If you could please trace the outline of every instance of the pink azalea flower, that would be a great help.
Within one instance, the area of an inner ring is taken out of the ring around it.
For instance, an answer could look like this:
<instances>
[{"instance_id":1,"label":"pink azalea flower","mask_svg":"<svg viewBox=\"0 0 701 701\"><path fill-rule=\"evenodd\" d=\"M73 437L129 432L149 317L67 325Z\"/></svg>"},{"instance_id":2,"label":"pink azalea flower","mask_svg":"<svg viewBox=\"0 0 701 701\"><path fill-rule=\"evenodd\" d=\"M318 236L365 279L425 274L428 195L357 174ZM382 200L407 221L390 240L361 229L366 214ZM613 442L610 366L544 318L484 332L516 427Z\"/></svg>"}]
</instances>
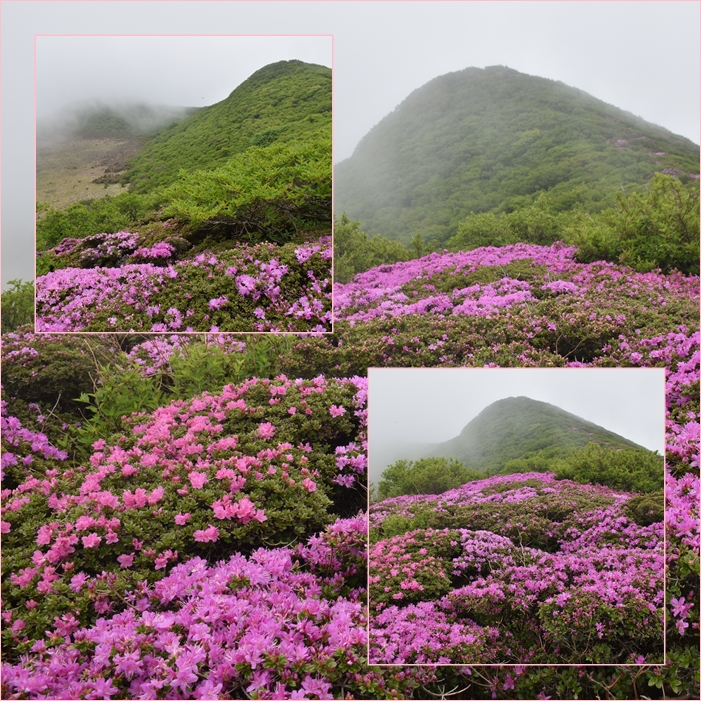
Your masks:
<instances>
[{"instance_id":1,"label":"pink azalea flower","mask_svg":"<svg viewBox=\"0 0 701 701\"><path fill-rule=\"evenodd\" d=\"M274 425L268 422L264 422L259 425L258 432L258 436L264 439L272 438L276 431L276 429Z\"/></svg>"},{"instance_id":2,"label":"pink azalea flower","mask_svg":"<svg viewBox=\"0 0 701 701\"><path fill-rule=\"evenodd\" d=\"M85 548L89 548L98 547L101 542L102 538L95 533L90 534L82 537L82 541Z\"/></svg>"},{"instance_id":3,"label":"pink azalea flower","mask_svg":"<svg viewBox=\"0 0 701 701\"><path fill-rule=\"evenodd\" d=\"M133 552L130 556L125 554L118 556L117 561L119 562L122 569L127 568L132 566L135 554Z\"/></svg>"},{"instance_id":4,"label":"pink azalea flower","mask_svg":"<svg viewBox=\"0 0 701 701\"><path fill-rule=\"evenodd\" d=\"M306 478L302 483L302 485L307 491L311 493L316 491L317 489L316 483L311 480L312 479Z\"/></svg>"},{"instance_id":5,"label":"pink azalea flower","mask_svg":"<svg viewBox=\"0 0 701 701\"><path fill-rule=\"evenodd\" d=\"M209 480L206 474L201 472L193 471L188 474L188 477L191 483L193 488L197 489L201 489Z\"/></svg>"},{"instance_id":6,"label":"pink azalea flower","mask_svg":"<svg viewBox=\"0 0 701 701\"><path fill-rule=\"evenodd\" d=\"M207 529L195 531L193 535L194 539L199 542L215 542L219 537L219 530L215 527L210 524Z\"/></svg>"}]
</instances>

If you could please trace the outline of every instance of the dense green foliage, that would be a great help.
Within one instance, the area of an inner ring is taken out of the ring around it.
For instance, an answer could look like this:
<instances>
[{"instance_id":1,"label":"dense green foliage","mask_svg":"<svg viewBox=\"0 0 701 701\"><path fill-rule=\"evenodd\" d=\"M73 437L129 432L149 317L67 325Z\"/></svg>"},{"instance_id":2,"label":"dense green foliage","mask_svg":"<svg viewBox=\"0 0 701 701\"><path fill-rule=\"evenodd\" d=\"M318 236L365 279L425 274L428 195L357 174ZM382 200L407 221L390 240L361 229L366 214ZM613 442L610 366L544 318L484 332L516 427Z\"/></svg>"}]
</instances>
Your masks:
<instances>
[{"instance_id":1,"label":"dense green foliage","mask_svg":"<svg viewBox=\"0 0 701 701\"><path fill-rule=\"evenodd\" d=\"M60 211L42 204L37 207L47 212L37 221L36 232L36 251L41 252L52 248L65 238L82 238L101 233L112 233L127 229L132 229L159 206L160 195L140 195L130 192L125 192L113 197L109 197L73 204ZM40 275L46 272L40 263L38 269Z\"/></svg>"},{"instance_id":2,"label":"dense green foliage","mask_svg":"<svg viewBox=\"0 0 701 701\"><path fill-rule=\"evenodd\" d=\"M656 173L644 190L629 193L617 192L614 206L598 213L587 213L580 209L564 212L557 211L549 194L541 194L535 203L509 213L473 213L459 224L457 234L446 242L450 250L471 250L484 246L503 246L521 242L548 245L560 240L579 248L577 259L583 262L604 260L626 264L643 273L658 268L666 272L676 269L688 274L697 273L699 268L699 192L697 183L684 184L674 176Z\"/></svg>"},{"instance_id":3,"label":"dense green foliage","mask_svg":"<svg viewBox=\"0 0 701 701\"><path fill-rule=\"evenodd\" d=\"M457 225L457 233L444 243L450 251L472 250L486 246L505 246L518 243L549 245L559 240L578 247L577 259L583 262L602 260L625 264L641 272L659 269L668 272L675 269L688 274L695 274L699 268L699 186L693 182L684 183L671 175L655 173L646 189L629 193L617 192L614 205L600 212L588 213L580 208L567 211L557 211L551 194L541 193L533 203L509 212L472 213ZM369 236L360 229L360 221L351 221L345 213L336 223L335 234L336 281L344 283L350 281L353 275L383 264L420 257L436 246L424 244L421 234L415 234L411 248L381 235Z\"/></svg>"},{"instance_id":4,"label":"dense green foliage","mask_svg":"<svg viewBox=\"0 0 701 701\"><path fill-rule=\"evenodd\" d=\"M290 239L301 229L331 224L331 139L318 133L314 139L302 142L278 143L265 147L253 147L233 158L220 168L189 174L182 170L180 180L163 191L164 214L189 223L191 227L197 229L206 221L209 228L230 229L233 235L247 241L265 238L279 242Z\"/></svg>"},{"instance_id":5,"label":"dense green foliage","mask_svg":"<svg viewBox=\"0 0 701 701\"><path fill-rule=\"evenodd\" d=\"M627 502L625 506L626 515L637 524L642 526L646 526L656 522L662 522L664 519L664 492L661 488L659 491L652 492L634 497Z\"/></svg>"},{"instance_id":6,"label":"dense green foliage","mask_svg":"<svg viewBox=\"0 0 701 701\"><path fill-rule=\"evenodd\" d=\"M464 428L459 436L439 445L432 451L432 455L460 460L469 468L494 475L509 461L533 458L546 462L553 458L565 457L590 443L600 443L608 448L640 448L631 442L614 433L549 404L524 397L501 399L487 407Z\"/></svg>"},{"instance_id":7,"label":"dense green foliage","mask_svg":"<svg viewBox=\"0 0 701 701\"><path fill-rule=\"evenodd\" d=\"M377 488L380 499L413 494L441 494L446 491L460 486L470 481L481 478L483 474L474 470L467 469L463 463L451 458L426 458L415 461L399 460L385 469Z\"/></svg>"},{"instance_id":8,"label":"dense green foliage","mask_svg":"<svg viewBox=\"0 0 701 701\"><path fill-rule=\"evenodd\" d=\"M9 280L9 288L1 293L1 314L2 333L13 331L25 324L33 324L34 318L34 286L33 281L23 281L19 279Z\"/></svg>"},{"instance_id":9,"label":"dense green foliage","mask_svg":"<svg viewBox=\"0 0 701 701\"><path fill-rule=\"evenodd\" d=\"M345 283L349 282L355 274L365 271L377 266L411 259L415 257L409 248L400 243L381 236L370 237L360 229L359 221L351 221L345 213L336 219L334 227L334 278L336 282Z\"/></svg>"},{"instance_id":10,"label":"dense green foliage","mask_svg":"<svg viewBox=\"0 0 701 701\"><path fill-rule=\"evenodd\" d=\"M266 146L276 142L289 143L310 138L320 132L328 136L331 128L331 70L326 67L293 60L271 64L259 70L240 85L223 101L202 109L189 118L164 129L131 160L125 179L136 192L145 192L175 181L181 169L189 171L214 168L223 165L235 155L253 146Z\"/></svg>"},{"instance_id":11,"label":"dense green foliage","mask_svg":"<svg viewBox=\"0 0 701 701\"><path fill-rule=\"evenodd\" d=\"M251 243L266 240L281 242L292 240L300 231L331 227L331 141L320 133L310 141L251 148L217 169L188 173L182 170L180 179L167 188L160 188L146 195L130 192L99 200L71 205L64 210L49 209L37 224L37 251L47 251L65 238L81 238L102 233L113 233L121 230L140 231L154 218L176 217L181 224L179 233L193 244L200 244L207 238L207 250L215 250L222 239L229 242L228 247L242 241ZM46 273L50 264L56 269L65 265L49 256L38 262L38 273ZM159 237L152 237L148 243L156 243Z\"/></svg>"},{"instance_id":12,"label":"dense green foliage","mask_svg":"<svg viewBox=\"0 0 701 701\"><path fill-rule=\"evenodd\" d=\"M616 194L622 187L631 192L645 184L655 172L671 172L685 179L699 172L699 148L693 143L562 83L523 74L499 65L484 69L470 68L434 79L417 90L363 138L352 157L336 167L336 209L359 221L365 231L408 243L417 232L439 243L456 234L459 224L469 213L509 212L533 203L541 192L547 192L556 212L579 207L592 213L614 205Z\"/></svg>"},{"instance_id":13,"label":"dense green foliage","mask_svg":"<svg viewBox=\"0 0 701 701\"><path fill-rule=\"evenodd\" d=\"M697 185L685 186L677 179L667 175L656 174L645 191L628 194L618 193L615 207L597 215L576 217L569 227L564 238L579 248L578 259L584 262L603 260L623 263L643 272L659 268L665 273L675 269L688 274L699 274L699 193Z\"/></svg>"},{"instance_id":14,"label":"dense green foliage","mask_svg":"<svg viewBox=\"0 0 701 701\"><path fill-rule=\"evenodd\" d=\"M563 239L563 229L572 219L572 213L558 212L553 209L551 198L543 192L533 204L511 212L497 214L490 212L477 214L473 213L458 225L457 233L445 243L451 251L470 250L484 246L503 246L521 242L548 245Z\"/></svg>"},{"instance_id":15,"label":"dense green foliage","mask_svg":"<svg viewBox=\"0 0 701 701\"><path fill-rule=\"evenodd\" d=\"M664 460L662 456L646 450L612 450L591 442L586 448L576 451L555 465L554 471L559 479L567 479L582 483L599 484L618 490L629 492L649 493L659 491L663 488L664 476Z\"/></svg>"}]
</instances>

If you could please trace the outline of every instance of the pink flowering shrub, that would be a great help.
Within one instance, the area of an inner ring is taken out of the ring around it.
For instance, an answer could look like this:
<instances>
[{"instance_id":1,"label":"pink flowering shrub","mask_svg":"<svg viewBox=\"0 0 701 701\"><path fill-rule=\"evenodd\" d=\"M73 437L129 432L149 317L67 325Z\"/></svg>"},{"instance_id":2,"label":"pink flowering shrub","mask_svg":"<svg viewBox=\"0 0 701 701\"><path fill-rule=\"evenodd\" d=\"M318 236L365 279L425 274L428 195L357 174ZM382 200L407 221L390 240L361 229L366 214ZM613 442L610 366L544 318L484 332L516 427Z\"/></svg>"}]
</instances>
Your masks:
<instances>
[{"instance_id":1,"label":"pink flowering shrub","mask_svg":"<svg viewBox=\"0 0 701 701\"><path fill-rule=\"evenodd\" d=\"M313 448L295 454L309 458L298 495L305 500L321 493L330 501L323 522L356 514L365 486L364 388L340 379L349 396L337 396L333 377L364 375L368 366L592 365L667 366L666 546L666 665L658 664L659 621L646 606L659 592L659 574L645 581L651 567L658 573L660 522L634 522L629 506L637 499L620 500L604 491L566 495L560 508L542 473L528 476L514 493L528 497L512 503L504 483L495 482L487 496L504 519L504 533L461 535L449 551L407 551L409 564L433 556L457 587L429 601L393 599L375 616L375 646L405 657L398 667L368 667L366 645L353 636L365 624L345 602L365 604L364 539L354 519L309 528L310 537L242 545L235 567L256 575L250 580L235 574L227 591L216 587L237 550L223 541L235 522L242 529L270 528L270 513L247 488L234 493L196 459L210 460L208 453L187 455L176 476L202 472L208 480L197 490L187 476L188 494L173 498L170 484L154 475L162 466L112 462L117 472L140 472L121 477L120 505L79 513L103 521L67 536L59 530L69 519L38 500L66 470L100 471L86 460L35 457L58 474L39 473L22 491L2 496L18 510L3 520L4 581L3 624L3 698L165 698L559 698L698 698L699 544L698 428L699 386L698 279L635 273L621 266L574 264L569 253L552 249L506 247L497 256L488 249L470 252L469 265L455 274L449 267L401 283L410 300L446 295L411 313L381 316L367 303L345 307L342 316L372 312L362 321L336 318L334 335L297 337L281 349L279 360L287 377L312 378L324 371L326 390L301 397L284 381L251 383L243 400L261 414L242 413L216 437L201 431L203 448L231 433L241 441L213 459L232 457L245 444L255 448L249 457L283 442ZM429 510L395 506L381 520L384 533L374 544L413 532L472 529L449 519L457 501L440 513L441 522L427 524ZM402 664L443 662L442 656L498 661L526 658L528 650L542 665L406 667ZM88 454L135 447L134 426L150 422L142 415ZM512 538L520 519L535 518L553 534L523 545ZM611 666L548 666L558 645L563 656L617 659ZM142 535L120 545L123 533L108 520L140 511ZM283 589L293 583L295 597L321 602L320 613L300 613ZM156 349L133 354L145 361L140 371L162 367ZM159 498L158 486L165 492L155 504L124 510L124 490L135 500ZM42 559L56 546L76 549L56 566ZM12 358L39 376L42 364L27 351ZM473 501L469 512L489 526L489 505ZM255 637L246 639L227 617L233 609ZM399 572L388 593L415 594L415 584L403 589ZM498 618L509 615L521 623L518 631L505 631ZM79 491L80 480L69 476L71 497L100 494ZM203 306L229 293L214 289L200 298ZM262 422L276 427L272 439L256 436ZM171 511L169 525L152 514L165 503ZM184 578L191 586L187 593L166 599ZM155 523L162 544L156 550L147 538ZM184 313L171 303L168 322L183 321ZM285 654L255 657L260 644ZM421 587L431 580L429 567L414 578ZM22 428L44 432L22 414ZM181 425L171 436L177 442L191 427ZM265 311L259 301L252 309L257 321ZM248 520L214 517L242 512ZM315 578L306 590L298 573ZM198 509L183 506L183 497L195 500ZM242 278L242 290L254 290L251 280ZM619 557L625 557L626 576L621 578ZM394 313L402 304L395 298L387 308ZM28 522L22 539L16 537L22 521ZM536 565L527 558L530 550L539 552ZM534 506L551 494L549 508ZM152 470L153 482L136 486ZM57 538L78 536L75 546ZM193 557L207 560L188 569ZM268 521L253 518L261 508ZM20 551L26 565L14 566ZM536 604L544 615L530 617ZM287 647L292 627L295 649ZM289 555L293 569L280 565Z\"/></svg>"},{"instance_id":2,"label":"pink flowering shrub","mask_svg":"<svg viewBox=\"0 0 701 701\"><path fill-rule=\"evenodd\" d=\"M362 518L338 522L303 546L255 550L247 557L237 553L213 565L196 556L173 568L169 575L150 587L146 583L127 595L128 608L100 619L96 625L85 625L68 613L51 624L54 639L36 641L31 664L3 665L3 679L11 698L42 693L54 698L62 694L75 698L159 698L168 688L182 698L225 698L238 688L257 698L327 699L334 686L345 685L362 694L366 635L362 588L346 588L346 572L362 563L365 528ZM327 553L335 541L343 546L330 560Z\"/></svg>"},{"instance_id":3,"label":"pink flowering shrub","mask_svg":"<svg viewBox=\"0 0 701 701\"><path fill-rule=\"evenodd\" d=\"M102 233L82 238L65 238L55 247L42 254L55 265L60 267L91 268L98 266L107 267L119 266L133 254L139 245L142 237L137 233L121 231L114 233Z\"/></svg>"},{"instance_id":4,"label":"pink flowering shrub","mask_svg":"<svg viewBox=\"0 0 701 701\"><path fill-rule=\"evenodd\" d=\"M398 610L424 602L436 602L436 609L444 612L446 624L466 624L508 643L508 647L473 649L438 650L434 653L454 664L513 662L559 662L622 663L632 655L643 655L647 661L661 661L664 635L662 624L664 563L662 547L662 522L642 527L624 517L623 507L630 496L600 486L575 484L545 472L499 476L471 482L443 494L388 499L371 506L371 522L381 535L384 525L400 514L406 518L416 514L427 526L453 523L453 528L413 530L375 542L370 552L371 663L400 663L409 659L398 638L388 647L386 626L394 630ZM408 631L410 619L423 628L423 617L403 619L403 636L413 641L416 636ZM535 536L539 528L545 537Z\"/></svg>"},{"instance_id":5,"label":"pink flowering shrub","mask_svg":"<svg viewBox=\"0 0 701 701\"><path fill-rule=\"evenodd\" d=\"M331 326L331 238L323 236L316 244L286 244L280 247L266 242L251 246L243 245L216 253L202 252L190 258L170 261L163 253L170 244L162 241L150 248L137 248L131 259L140 262L125 262L118 267L63 268L37 277L37 331L142 331L165 332L218 331L329 331Z\"/></svg>"},{"instance_id":6,"label":"pink flowering shrub","mask_svg":"<svg viewBox=\"0 0 701 701\"><path fill-rule=\"evenodd\" d=\"M353 515L365 504L365 458L363 447L365 424L365 379L292 381L282 376L273 381L254 378L239 385L228 385L217 395L206 394L157 409L152 415L136 414L124 420L124 433L110 441L97 440L87 464L45 470L45 480L30 475L19 485L3 492L2 518L8 525L3 547L3 566L8 574L5 600L10 607L41 599L42 604L28 613L24 635L41 635L57 610L63 611L71 599L88 618L120 608L120 598L96 595L83 585L86 577L112 576L115 591L123 592L137 582L158 580L179 562L202 553L215 560L235 551L250 552L252 548L293 542L321 529L333 514ZM344 413L329 421L330 405L346 408ZM299 407L299 414L288 413L291 406Z\"/></svg>"},{"instance_id":7,"label":"pink flowering shrub","mask_svg":"<svg viewBox=\"0 0 701 701\"><path fill-rule=\"evenodd\" d=\"M516 475L504 475L468 483L459 488L445 492L441 495L405 496L385 500L374 505L370 513L371 526L380 528L388 516L412 517L420 512L424 526L456 528L469 524L472 530L487 530L523 544L549 552L560 549L562 539L580 532L579 520L584 514L622 502L626 498L604 487L589 485L585 487L567 480L557 481L554 475L547 473L527 473Z\"/></svg>"},{"instance_id":8,"label":"pink flowering shrub","mask_svg":"<svg viewBox=\"0 0 701 701\"><path fill-rule=\"evenodd\" d=\"M35 431L23 426L18 418L8 414L6 400L1 400L0 405L0 436L2 443L2 456L0 460L2 468L2 480L3 488L14 487L23 481L29 469L38 473L53 461L64 461L68 456L66 451L60 450L50 443L46 435L39 431ZM36 418L39 423L43 423L44 418L39 412ZM34 404L29 407L38 410L38 406Z\"/></svg>"},{"instance_id":9,"label":"pink flowering shrub","mask_svg":"<svg viewBox=\"0 0 701 701\"><path fill-rule=\"evenodd\" d=\"M404 367L501 366L659 366L691 359L699 344L698 329L699 277L638 272L610 263L576 264L573 249L555 243L552 247L519 244L500 248L484 248L452 254L435 254L411 261L382 266L356 276L350 283L335 285L335 336L301 339L284 359L286 373L305 376L309 367L341 377L364 372L367 367L398 366Z\"/></svg>"},{"instance_id":10,"label":"pink flowering shrub","mask_svg":"<svg viewBox=\"0 0 701 701\"><path fill-rule=\"evenodd\" d=\"M370 661L392 660L395 664L450 664L456 660L471 659L476 663L489 662L497 658L502 648L499 631L493 627L482 627L468 620L456 621L432 602L421 602L401 608L392 605L374 618L375 627L372 631Z\"/></svg>"}]
</instances>

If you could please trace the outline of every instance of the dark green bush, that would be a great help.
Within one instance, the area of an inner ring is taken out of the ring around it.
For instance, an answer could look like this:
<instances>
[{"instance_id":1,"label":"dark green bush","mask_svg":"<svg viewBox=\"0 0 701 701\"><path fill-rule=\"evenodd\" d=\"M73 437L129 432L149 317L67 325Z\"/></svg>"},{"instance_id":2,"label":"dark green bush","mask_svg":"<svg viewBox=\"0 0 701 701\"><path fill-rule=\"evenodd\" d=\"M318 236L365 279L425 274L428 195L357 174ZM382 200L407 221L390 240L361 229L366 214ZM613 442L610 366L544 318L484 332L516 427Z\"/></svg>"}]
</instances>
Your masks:
<instances>
[{"instance_id":1,"label":"dark green bush","mask_svg":"<svg viewBox=\"0 0 701 701\"><path fill-rule=\"evenodd\" d=\"M662 522L664 518L664 495L662 490L634 497L625 503L624 510L627 516L636 523L641 526L647 526L653 523Z\"/></svg>"},{"instance_id":2,"label":"dark green bush","mask_svg":"<svg viewBox=\"0 0 701 701\"><path fill-rule=\"evenodd\" d=\"M379 498L383 499L405 495L416 494L440 494L474 480L483 478L484 474L467 468L463 463L452 458L425 458L415 461L399 460L385 469L378 485Z\"/></svg>"},{"instance_id":3,"label":"dark green bush","mask_svg":"<svg viewBox=\"0 0 701 701\"><path fill-rule=\"evenodd\" d=\"M416 257L413 252L400 242L387 239L381 236L370 237L360 229L359 222L350 220L344 212L336 221L334 228L334 278L336 282L345 283L349 282L354 275L380 265L409 260Z\"/></svg>"},{"instance_id":4,"label":"dark green bush","mask_svg":"<svg viewBox=\"0 0 701 701\"><path fill-rule=\"evenodd\" d=\"M109 362L120 350L117 339L114 335L92 336L34 334L32 327L20 327L15 333L4 334L2 347L3 367L3 387L9 398L18 397L27 402L35 402L50 410L53 406L80 416L80 405L76 400L82 393L94 390L100 364Z\"/></svg>"},{"instance_id":5,"label":"dark green bush","mask_svg":"<svg viewBox=\"0 0 701 701\"><path fill-rule=\"evenodd\" d=\"M331 224L331 139L318 134L313 140L283 144L278 143L265 147L251 147L215 170L190 173L181 171L179 180L161 192L165 203L165 214L187 221L193 229L218 226L229 230L230 235L248 242L257 242L266 238L280 243L291 240L300 229Z\"/></svg>"},{"instance_id":6,"label":"dark green bush","mask_svg":"<svg viewBox=\"0 0 701 701\"><path fill-rule=\"evenodd\" d=\"M664 481L664 461L662 456L643 449L613 449L591 442L587 447L572 454L553 466L553 470L559 479L569 479L581 483L600 484L616 490L641 493L650 493L662 489Z\"/></svg>"},{"instance_id":7,"label":"dark green bush","mask_svg":"<svg viewBox=\"0 0 701 701\"><path fill-rule=\"evenodd\" d=\"M1 308L2 312L1 319L2 333L14 331L22 326L34 323L34 286L33 281L23 281L19 279L9 280L9 288L2 292L1 299Z\"/></svg>"},{"instance_id":8,"label":"dark green bush","mask_svg":"<svg viewBox=\"0 0 701 701\"><path fill-rule=\"evenodd\" d=\"M688 274L699 274L699 191L696 182L685 186L678 178L658 173L651 180L645 193L617 194L616 207L592 216L581 216L568 227L567 240L579 248L578 258L583 262L602 260L624 263L643 273L658 268L665 272L676 270Z\"/></svg>"},{"instance_id":9,"label":"dark green bush","mask_svg":"<svg viewBox=\"0 0 701 701\"><path fill-rule=\"evenodd\" d=\"M533 204L524 206L508 213L496 214L492 212L486 213L472 214L458 225L458 231L446 244L451 251L470 250L484 246L504 246L520 242L544 245L549 245L563 238L563 228L573 215L555 211L549 197L543 192Z\"/></svg>"}]
</instances>

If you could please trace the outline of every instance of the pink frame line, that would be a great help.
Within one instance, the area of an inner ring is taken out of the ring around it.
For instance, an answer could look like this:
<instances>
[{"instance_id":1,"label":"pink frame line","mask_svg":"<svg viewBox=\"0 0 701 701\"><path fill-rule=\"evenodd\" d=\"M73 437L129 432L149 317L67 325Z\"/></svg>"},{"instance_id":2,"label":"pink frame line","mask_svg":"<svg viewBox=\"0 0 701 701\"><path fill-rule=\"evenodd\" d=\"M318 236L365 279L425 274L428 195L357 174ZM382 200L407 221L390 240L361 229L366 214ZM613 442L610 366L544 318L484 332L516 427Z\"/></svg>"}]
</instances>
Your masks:
<instances>
[{"instance_id":1,"label":"pink frame line","mask_svg":"<svg viewBox=\"0 0 701 701\"><path fill-rule=\"evenodd\" d=\"M370 371L391 371L395 370L414 371L472 371L479 370L485 372L500 370L516 371L545 370L556 372L568 372L573 368L514 367L502 368L460 366L456 367L422 368L376 367L368 368L367 411L368 415L367 442L368 447L367 454L368 495L366 517L368 556L366 588L367 623L367 646L368 654L366 661L369 666L390 667L541 667L602 667L621 666L621 663L557 663L543 664L521 663L431 663L422 664L412 663L370 663L370 656L370 499L371 431L370 424L372 392L371 394ZM662 607L663 617L663 663L626 663L625 666L637 667L656 666L663 666L667 664L667 645L666 632L667 628L666 589L668 567L665 560L663 583L663 599L665 603ZM666 396L666 367L656 368L592 368L577 368L583 370L603 372L620 371L661 371L665 373L664 392ZM667 495L666 480L663 479L663 524L666 523L666 499ZM663 528L663 556L667 554L666 528ZM663 458L663 477L667 474L666 449ZM665 427L663 422L663 435L666 435Z\"/></svg>"},{"instance_id":2,"label":"pink frame line","mask_svg":"<svg viewBox=\"0 0 701 701\"><path fill-rule=\"evenodd\" d=\"M37 189L36 168L37 78L37 39L43 37L147 37L154 38L177 37L242 37L281 38L298 37L331 38L332 103L332 156L331 235L331 250L334 250L335 213L334 206L334 132L335 126L334 113L335 95L334 34L162 34L47 34L34 34L34 68L33 72L34 112L34 147L35 157L34 180L34 201L36 202ZM37 293L36 282L37 277L36 270L36 217L34 223L35 278L34 283L34 333L43 334L78 335L100 335L106 333L127 334L134 333L160 336L169 335L197 335L213 333L227 335L288 335L304 337L334 334L335 306L334 258L332 253L331 262L331 330L327 331L196 331L170 331L162 332L137 330L127 331L37 331L36 326ZM176 1L191 2L191 0L156 0L167 2ZM144 0L125 0L129 2L140 2ZM96 0L78 0L92 2ZM287 0L294 3L298 0ZM272 2L279 0L264 0ZM232 0L222 0L228 2Z\"/></svg>"}]
</instances>

